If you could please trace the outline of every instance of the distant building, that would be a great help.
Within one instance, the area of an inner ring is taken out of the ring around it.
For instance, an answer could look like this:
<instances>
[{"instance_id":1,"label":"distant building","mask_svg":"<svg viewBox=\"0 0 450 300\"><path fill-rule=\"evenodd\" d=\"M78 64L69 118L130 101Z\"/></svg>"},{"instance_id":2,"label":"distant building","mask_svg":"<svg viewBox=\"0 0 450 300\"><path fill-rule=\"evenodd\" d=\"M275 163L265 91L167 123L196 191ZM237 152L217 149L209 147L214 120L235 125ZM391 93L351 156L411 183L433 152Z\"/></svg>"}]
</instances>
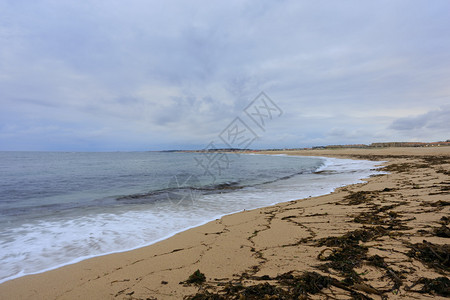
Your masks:
<instances>
[{"instance_id":1,"label":"distant building","mask_svg":"<svg viewBox=\"0 0 450 300\"><path fill-rule=\"evenodd\" d=\"M370 144L370 147L375 148L396 147L425 147L446 146L450 146L450 142L446 141L447 142L433 142L429 143L417 142L390 142L374 143Z\"/></svg>"}]
</instances>

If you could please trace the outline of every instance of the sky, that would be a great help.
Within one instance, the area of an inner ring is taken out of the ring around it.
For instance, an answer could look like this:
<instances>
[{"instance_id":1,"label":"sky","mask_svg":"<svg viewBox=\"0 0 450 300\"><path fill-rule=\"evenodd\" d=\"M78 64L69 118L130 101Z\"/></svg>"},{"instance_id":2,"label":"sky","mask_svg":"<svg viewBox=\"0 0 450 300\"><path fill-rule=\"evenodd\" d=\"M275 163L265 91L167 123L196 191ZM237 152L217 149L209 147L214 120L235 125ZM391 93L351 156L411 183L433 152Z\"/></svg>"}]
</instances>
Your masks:
<instances>
[{"instance_id":1,"label":"sky","mask_svg":"<svg viewBox=\"0 0 450 300\"><path fill-rule=\"evenodd\" d=\"M199 149L237 145L231 132L253 135L247 148L290 148L337 144L353 144L389 141L437 141L450 139L450 0L310 1L208 1L88 0L84 1L54 0L0 0L0 151L130 151L184 149Z\"/></svg>"}]
</instances>

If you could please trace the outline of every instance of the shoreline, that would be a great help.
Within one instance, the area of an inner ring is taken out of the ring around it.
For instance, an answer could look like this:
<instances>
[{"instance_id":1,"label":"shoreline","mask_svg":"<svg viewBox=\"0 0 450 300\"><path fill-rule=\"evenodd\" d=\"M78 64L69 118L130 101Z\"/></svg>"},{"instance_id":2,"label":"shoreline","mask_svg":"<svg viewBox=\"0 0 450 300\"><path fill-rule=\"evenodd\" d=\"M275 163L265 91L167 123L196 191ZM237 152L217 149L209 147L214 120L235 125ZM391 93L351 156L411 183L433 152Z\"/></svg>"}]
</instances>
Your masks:
<instances>
[{"instance_id":1,"label":"shoreline","mask_svg":"<svg viewBox=\"0 0 450 300\"><path fill-rule=\"evenodd\" d=\"M368 199L357 205L336 205L347 196L360 190L369 190L378 205L390 203L399 204L398 198L417 197L413 194L422 190L413 185L403 189L395 185L409 180L413 182L421 178L427 182L435 182L435 187L426 187L431 190L442 188L445 196L448 175L435 172L439 166L431 165L427 167L423 166L418 170L432 175L416 173L414 168L407 173L391 168L391 174L368 178L367 183L344 186L327 195L280 203L270 206L232 214L176 234L169 238L143 248L93 258L35 275L29 275L8 281L0 284L0 299L54 299L59 297L63 299L85 298L108 299L145 299L149 297L160 299L176 299L195 294L199 288L195 285L179 285L184 280L198 268L206 275L209 292L220 291L220 282L234 282L239 280L246 286L262 283L277 283L272 280L259 280L254 278L266 275L268 279L290 271L317 271L315 266L322 263L318 256L325 247L316 245L320 239L344 234L349 231L374 224L354 223L347 214L356 215L373 208ZM316 150L272 152L266 154L281 154L309 156L326 156L355 159L388 160L387 165L417 165L422 156L441 156L450 157L450 147L437 148L397 149L381 149L377 152L363 149ZM390 213L406 227L415 220L405 221L397 215L407 215L409 210L417 208L401 204ZM405 275L404 283L396 295L389 294L389 298L421 295L406 291L402 287L412 284L414 280ZM426 266L414 265L417 274L424 274L427 279L440 274L429 270ZM408 229L398 230L408 233L411 241L417 242L424 237ZM370 286L377 291L382 291L380 278L372 278ZM349 292L332 286L330 290L341 295L345 299ZM398 237L382 236L384 240L394 243ZM339 272L331 270L330 277L341 278ZM438 214L448 214L448 206L443 206ZM375 298L381 296L365 291L357 291ZM442 194L428 195L431 203ZM436 220L427 220L423 224L436 226ZM432 242L443 241L433 236L427 238ZM376 244L377 240L364 242L369 245ZM374 275L381 270L370 270ZM382 192L386 188L396 190ZM401 272L392 267L393 272ZM383 254L382 250L373 251Z\"/></svg>"},{"instance_id":2,"label":"shoreline","mask_svg":"<svg viewBox=\"0 0 450 300\"><path fill-rule=\"evenodd\" d=\"M195 224L178 229L163 236L157 238L147 243L123 249L115 250L103 253L82 256L62 263L44 268L36 271L26 272L23 271L14 275L0 279L0 284L16 279L27 276L40 274L91 259L107 255L128 252L153 245L157 243L170 238L184 231L204 225L217 219L220 219L225 216L241 212L247 210L252 210L270 206L294 200L298 200L298 197L294 197L290 194L281 194L277 196L268 197L274 202L257 203L226 212L217 212L217 214L209 216ZM358 166L354 169L358 172L367 171L370 173L376 173L377 166L369 161L339 158L335 158L315 156L315 157L324 161L323 165L317 169L314 173L321 172L329 167L333 169L338 165L347 164L354 166L351 161L355 161ZM356 176L351 179L343 179L342 182L332 182L324 188L317 187L311 190L311 194L303 195L302 199L310 197L315 197L329 194L338 188L347 185L363 182L363 180L373 174L368 175L364 174L364 177ZM256 154L267 156L280 156L285 157L290 156L285 154ZM340 176L349 172L342 170ZM250 201L256 200L253 197ZM254 155L248 154L244 153L244 155ZM301 158L306 156L297 156ZM298 190L298 187L293 189ZM370 166L365 165L369 163ZM301 174L301 176L306 174Z\"/></svg>"}]
</instances>

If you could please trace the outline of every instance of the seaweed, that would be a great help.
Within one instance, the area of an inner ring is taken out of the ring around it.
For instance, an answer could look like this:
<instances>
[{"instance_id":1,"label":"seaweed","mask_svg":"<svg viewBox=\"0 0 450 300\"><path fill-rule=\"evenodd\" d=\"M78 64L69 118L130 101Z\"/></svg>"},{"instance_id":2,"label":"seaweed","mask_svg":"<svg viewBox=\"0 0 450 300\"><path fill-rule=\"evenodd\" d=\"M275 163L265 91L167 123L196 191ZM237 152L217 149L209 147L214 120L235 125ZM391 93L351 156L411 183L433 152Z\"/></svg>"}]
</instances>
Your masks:
<instances>
[{"instance_id":1,"label":"seaweed","mask_svg":"<svg viewBox=\"0 0 450 300\"><path fill-rule=\"evenodd\" d=\"M361 277L354 271L354 268L361 266L362 262L367 256L368 248L363 246L359 245L360 241L366 242L380 235L383 230L379 227L364 229L359 229L345 234L339 237L329 237L318 240L317 246L337 247L337 249L331 249L327 248L321 251L318 256L318 259L324 261L329 261L328 262L317 267L322 271L329 272L330 268L339 272L345 278L344 282L351 284L358 283L362 281ZM325 258L324 252L331 250L331 254Z\"/></svg>"},{"instance_id":2,"label":"seaweed","mask_svg":"<svg viewBox=\"0 0 450 300\"><path fill-rule=\"evenodd\" d=\"M422 159L423 160L427 163L433 165L439 165L448 164L449 162L448 157L446 156L423 156Z\"/></svg>"},{"instance_id":3,"label":"seaweed","mask_svg":"<svg viewBox=\"0 0 450 300\"><path fill-rule=\"evenodd\" d=\"M349 191L348 195L344 197L344 200L347 200L347 202L343 201L340 202L347 205L357 205L369 202L377 197L378 194L386 192L391 192L395 190L394 188L387 188L387 187L382 190L366 191L356 191L358 192Z\"/></svg>"},{"instance_id":4,"label":"seaweed","mask_svg":"<svg viewBox=\"0 0 450 300\"><path fill-rule=\"evenodd\" d=\"M403 216L398 213L393 211L388 211L400 205L398 204L394 204L385 206L373 205L371 210L366 212L362 212L354 217L353 222L362 224L373 225L382 225L387 226L384 231L391 230L406 230L411 229L405 225L405 220L398 219Z\"/></svg>"},{"instance_id":5,"label":"seaweed","mask_svg":"<svg viewBox=\"0 0 450 300\"><path fill-rule=\"evenodd\" d=\"M328 262L319 266L318 268L324 271L328 272L329 268L333 269L339 272L345 278L344 281L349 284L359 283L362 282L362 278L354 271L354 268L361 266L363 261L367 256L368 248L366 247L354 244L349 244L341 248L333 249L331 254L327 257L323 257L323 250L319 255L319 259L324 260Z\"/></svg>"},{"instance_id":6,"label":"seaweed","mask_svg":"<svg viewBox=\"0 0 450 300\"><path fill-rule=\"evenodd\" d=\"M223 300L228 299L223 296L219 294L213 293L211 293L206 290L204 291L199 292L192 296L186 296L182 299L193 300Z\"/></svg>"},{"instance_id":7,"label":"seaweed","mask_svg":"<svg viewBox=\"0 0 450 300\"><path fill-rule=\"evenodd\" d=\"M183 283L190 284L201 284L205 282L206 280L206 278L204 274L199 271L201 270L197 269L194 273L190 275L188 279L185 281L179 283L181 284L185 284Z\"/></svg>"},{"instance_id":8,"label":"seaweed","mask_svg":"<svg viewBox=\"0 0 450 300\"><path fill-rule=\"evenodd\" d=\"M398 290L403 283L401 275L390 267L380 255L368 256L368 247L359 243L372 241L382 236L389 234L389 230L380 225L372 227L366 227L345 233L341 236L323 238L316 241L315 245L329 247L322 250L318 257L323 263L317 266L319 270L329 273L330 268L337 271L344 280L338 280L330 275L323 275L316 272L304 272L300 275L294 276L292 271L273 277L267 275L257 276L242 275L237 283L232 281L216 286L225 286L214 293L207 291L205 287L194 296L190 296L184 299L209 299L213 300L246 299L307 299L312 295L319 293L332 286L345 291L354 299L372 299L365 294L372 294L383 295L387 292ZM367 284L363 278L354 269L366 264L385 270L385 274L393 283L391 287L379 290ZM243 286L241 281L243 278L265 282L249 286Z\"/></svg>"},{"instance_id":9,"label":"seaweed","mask_svg":"<svg viewBox=\"0 0 450 300\"><path fill-rule=\"evenodd\" d=\"M418 168L426 168L430 166L425 164L407 163L397 163L395 164L391 164L382 168L383 171L391 172L395 172L399 173L406 172L410 171L411 169Z\"/></svg>"},{"instance_id":10,"label":"seaweed","mask_svg":"<svg viewBox=\"0 0 450 300\"><path fill-rule=\"evenodd\" d=\"M288 272L277 277L280 284L285 285L290 287L289 292L292 297L291 299L307 299L310 294L316 294L321 293L323 289L329 288L332 286L342 289L346 291L349 291L352 297L359 297L359 299L372 299L358 292L352 287L348 283L342 282L330 276L325 276L320 274L316 272L305 272L300 276L293 276L292 272Z\"/></svg>"},{"instance_id":11,"label":"seaweed","mask_svg":"<svg viewBox=\"0 0 450 300\"><path fill-rule=\"evenodd\" d=\"M288 292L279 287L277 287L268 283L263 283L261 284L254 285L244 288L240 293L240 298L251 300L252 299L262 299L267 296L277 296L270 299L291 299Z\"/></svg>"},{"instance_id":12,"label":"seaweed","mask_svg":"<svg viewBox=\"0 0 450 300\"><path fill-rule=\"evenodd\" d=\"M350 244L342 248L332 250L332 253L327 257L318 258L329 262L318 266L319 269L326 272L329 272L329 268L339 272L345 279L341 282L349 286L356 288L358 286L367 293L382 294L386 292L397 290L402 286L403 282L400 275L390 267L387 264L382 257L376 255L369 257L367 256L368 248L364 246L352 244ZM385 270L385 276L391 279L393 286L385 290L378 290L364 283L364 279L353 269L360 266L365 263Z\"/></svg>"},{"instance_id":13,"label":"seaweed","mask_svg":"<svg viewBox=\"0 0 450 300\"><path fill-rule=\"evenodd\" d=\"M343 198L349 201L345 204L352 205L358 205L367 202L373 198L374 198L374 196L373 192L367 191L360 191L356 192L349 192L351 193Z\"/></svg>"},{"instance_id":14,"label":"seaweed","mask_svg":"<svg viewBox=\"0 0 450 300\"><path fill-rule=\"evenodd\" d=\"M445 216L441 217L441 218L439 222L440 224L447 225L450 223L450 218L446 216Z\"/></svg>"},{"instance_id":15,"label":"seaweed","mask_svg":"<svg viewBox=\"0 0 450 300\"><path fill-rule=\"evenodd\" d=\"M386 235L387 231L381 226L374 227L363 227L362 229L358 229L350 232L348 232L341 236L337 237L329 237L323 238L318 240L317 246L340 247L344 247L348 245L353 244L351 245L357 244L361 241L362 242L367 242L375 239L382 236Z\"/></svg>"},{"instance_id":16,"label":"seaweed","mask_svg":"<svg viewBox=\"0 0 450 300\"><path fill-rule=\"evenodd\" d=\"M448 170L446 170L442 168L440 169L439 169L435 172L440 173L441 173L445 175L450 175L450 171Z\"/></svg>"},{"instance_id":17,"label":"seaweed","mask_svg":"<svg viewBox=\"0 0 450 300\"><path fill-rule=\"evenodd\" d=\"M394 285L391 289L391 290L395 290L399 289L403 282L399 274L395 271L385 262L384 258L378 255L377 255L372 256L367 258L368 264L386 270L386 276L390 278L394 283Z\"/></svg>"},{"instance_id":18,"label":"seaweed","mask_svg":"<svg viewBox=\"0 0 450 300\"><path fill-rule=\"evenodd\" d=\"M450 271L450 245L442 245L434 244L425 240L421 243L411 244L406 244L411 250L407 252L407 256L417 259L434 269L441 272L444 271Z\"/></svg>"},{"instance_id":19,"label":"seaweed","mask_svg":"<svg viewBox=\"0 0 450 300\"><path fill-rule=\"evenodd\" d=\"M443 207L448 206L450 205L450 201L437 200L439 201L431 202L424 202L420 205L424 206L439 207Z\"/></svg>"},{"instance_id":20,"label":"seaweed","mask_svg":"<svg viewBox=\"0 0 450 300\"><path fill-rule=\"evenodd\" d=\"M428 293L446 297L450 297L450 280L446 277L440 277L432 279L422 277L408 287L405 287L405 290L420 293ZM422 289L418 290L411 289L417 285L422 285Z\"/></svg>"},{"instance_id":21,"label":"seaweed","mask_svg":"<svg viewBox=\"0 0 450 300\"><path fill-rule=\"evenodd\" d=\"M299 295L315 294L319 293L322 289L327 288L334 283L336 279L329 277L321 275L315 272L306 272L299 277L294 277L290 284L292 286L294 286L294 294Z\"/></svg>"},{"instance_id":22,"label":"seaweed","mask_svg":"<svg viewBox=\"0 0 450 300\"><path fill-rule=\"evenodd\" d=\"M383 217L373 213L374 212L362 212L353 219L353 222L362 224L375 225L380 225L385 223L384 221L385 217Z\"/></svg>"},{"instance_id":23,"label":"seaweed","mask_svg":"<svg viewBox=\"0 0 450 300\"><path fill-rule=\"evenodd\" d=\"M442 227L434 228L433 232L436 236L445 238L449 238L450 236L450 228L445 225L440 226Z\"/></svg>"},{"instance_id":24,"label":"seaweed","mask_svg":"<svg viewBox=\"0 0 450 300\"><path fill-rule=\"evenodd\" d=\"M368 247L359 244L359 242L368 242L376 239L389 233L388 230L381 226L366 228L367 227L349 232L339 237L328 237L319 240L317 246L337 247L337 249L332 249L326 248L321 251L318 256L319 260L328 262L317 267L321 270L327 272L331 269L339 272L342 277L344 277L343 283L350 285L361 285L364 280L354 269L364 264L371 265L385 270L385 275L393 281L393 286L389 290L379 291L369 286L365 285L367 291L372 291L372 293L380 294L389 291L397 290L403 283L400 275L387 264L382 257L375 255L368 258ZM332 251L329 255L325 257L324 252Z\"/></svg>"},{"instance_id":25,"label":"seaweed","mask_svg":"<svg viewBox=\"0 0 450 300\"><path fill-rule=\"evenodd\" d=\"M248 300L265 299L277 299L281 300L288 299L309 299L309 295L317 294L332 286L348 291L353 299L359 299L370 300L371 298L361 293L355 288L345 282L341 282L335 278L322 275L316 272L305 272L299 276L294 276L291 271L270 279L276 282L273 284L266 282L250 286L244 287L240 282L236 284L232 282L227 283L223 289L215 293L203 290L192 296L187 296L183 299L192 300L231 300L244 299ZM369 293L374 293L374 289L369 288L364 291Z\"/></svg>"},{"instance_id":26,"label":"seaweed","mask_svg":"<svg viewBox=\"0 0 450 300\"><path fill-rule=\"evenodd\" d=\"M236 284L230 282L228 283L227 283L223 289L223 293L224 292L228 295L236 294L245 288L240 282Z\"/></svg>"},{"instance_id":27,"label":"seaweed","mask_svg":"<svg viewBox=\"0 0 450 300\"><path fill-rule=\"evenodd\" d=\"M400 163L388 164L390 165L384 167L383 169L384 171L393 172L407 172L413 169L417 169L428 168L435 166L439 166L450 163L449 162L448 157L444 156L424 156L420 158L423 160L423 163L412 163L414 162L406 163ZM386 158L390 157L391 156L386 156ZM449 172L444 170L443 170L445 172ZM402 156L397 156L400 157Z\"/></svg>"},{"instance_id":28,"label":"seaweed","mask_svg":"<svg viewBox=\"0 0 450 300\"><path fill-rule=\"evenodd\" d=\"M382 268L386 268L387 267L387 263L384 260L384 258L378 255L373 255L375 256L368 257L367 260L368 261L370 265L372 265L376 267Z\"/></svg>"}]
</instances>

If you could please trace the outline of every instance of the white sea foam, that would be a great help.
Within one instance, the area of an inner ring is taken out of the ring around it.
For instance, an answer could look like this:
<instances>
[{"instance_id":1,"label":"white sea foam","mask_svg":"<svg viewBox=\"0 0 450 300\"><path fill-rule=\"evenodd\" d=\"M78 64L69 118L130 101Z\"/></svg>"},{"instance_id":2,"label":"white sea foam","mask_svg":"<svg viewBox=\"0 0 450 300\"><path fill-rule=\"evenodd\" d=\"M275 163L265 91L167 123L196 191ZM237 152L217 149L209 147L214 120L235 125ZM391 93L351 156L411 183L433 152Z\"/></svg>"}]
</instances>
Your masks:
<instances>
[{"instance_id":1,"label":"white sea foam","mask_svg":"<svg viewBox=\"0 0 450 300\"><path fill-rule=\"evenodd\" d=\"M220 194L209 194L201 196L193 201L185 201L177 205L169 201L143 205L136 205L125 211L121 208L110 207L102 211L92 211L82 216L69 216L43 220L32 220L24 224L5 228L1 233L0 258L2 265L0 272L0 283L20 276L42 272L89 258L101 255L130 250L149 245L169 237L179 232L205 223L225 215L240 211L262 207L281 202L327 194L342 186L361 182L365 178L377 173L376 166L380 162L330 158L325 158L325 162L318 173L303 174L271 183L258 185Z\"/></svg>"}]
</instances>

